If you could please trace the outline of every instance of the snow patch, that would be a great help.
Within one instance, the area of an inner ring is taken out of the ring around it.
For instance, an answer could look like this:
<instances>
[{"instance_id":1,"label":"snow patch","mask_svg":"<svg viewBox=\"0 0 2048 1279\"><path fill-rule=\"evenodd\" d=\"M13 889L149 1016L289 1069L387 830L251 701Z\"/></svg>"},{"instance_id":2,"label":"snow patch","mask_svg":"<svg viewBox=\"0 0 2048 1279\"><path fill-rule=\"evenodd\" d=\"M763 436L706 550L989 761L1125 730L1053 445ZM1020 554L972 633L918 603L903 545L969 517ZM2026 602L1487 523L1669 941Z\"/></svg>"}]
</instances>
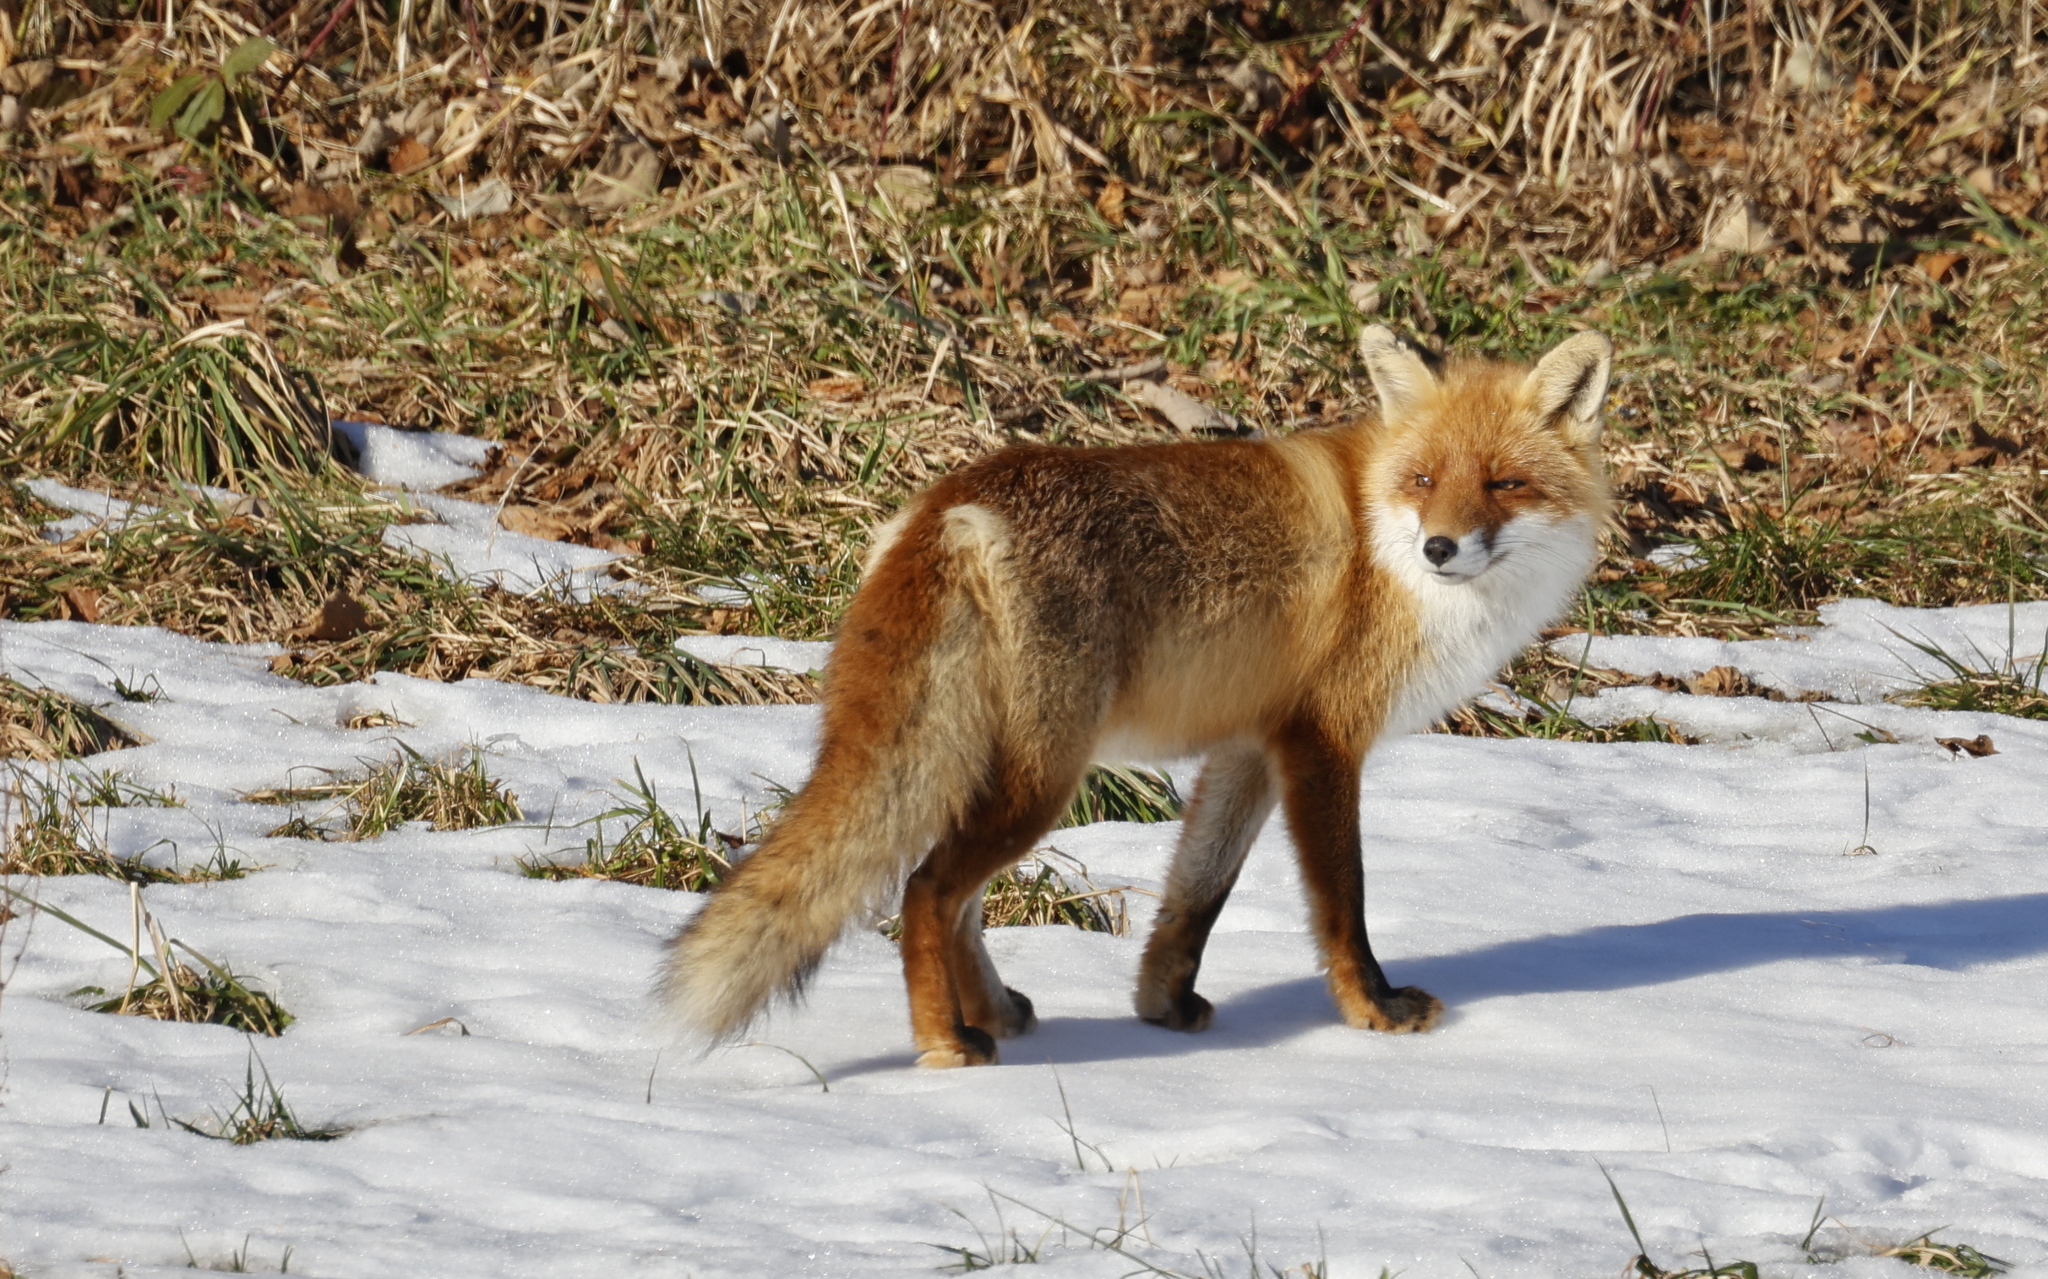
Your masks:
<instances>
[{"instance_id":1,"label":"snow patch","mask_svg":"<svg viewBox=\"0 0 2048 1279\"><path fill-rule=\"evenodd\" d=\"M331 428L351 441L359 453L356 470L372 481L415 491L428 491L472 477L487 463L493 443L449 432L408 431L377 424L336 419Z\"/></svg>"},{"instance_id":2,"label":"snow patch","mask_svg":"<svg viewBox=\"0 0 2048 1279\"><path fill-rule=\"evenodd\" d=\"M708 662L724 665L749 666L803 673L823 670L832 648L831 643L794 641L770 637L728 635L724 636L684 636L675 641L675 649Z\"/></svg>"},{"instance_id":3,"label":"snow patch","mask_svg":"<svg viewBox=\"0 0 2048 1279\"><path fill-rule=\"evenodd\" d=\"M1552 651L1571 661L1643 675L1695 676L1717 666L1732 666L1758 682L1793 697L1804 691L1824 692L1851 702L1880 703L1889 695L1949 677L1949 669L1915 645L1926 645L1979 668L2030 667L2048 644L2048 602L1927 609L1902 608L1871 600L1850 600L1821 606L1819 627L1786 639L1739 641L1678 637L1573 635L1552 641Z\"/></svg>"}]
</instances>

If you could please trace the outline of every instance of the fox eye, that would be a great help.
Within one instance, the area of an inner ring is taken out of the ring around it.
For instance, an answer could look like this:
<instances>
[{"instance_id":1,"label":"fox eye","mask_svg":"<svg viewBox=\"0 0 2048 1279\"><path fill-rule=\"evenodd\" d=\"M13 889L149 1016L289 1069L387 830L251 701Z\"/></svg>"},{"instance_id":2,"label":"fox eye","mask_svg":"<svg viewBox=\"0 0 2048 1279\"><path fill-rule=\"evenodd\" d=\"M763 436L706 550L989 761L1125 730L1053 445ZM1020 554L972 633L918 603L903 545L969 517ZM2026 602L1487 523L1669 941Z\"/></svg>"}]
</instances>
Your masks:
<instances>
[{"instance_id":1,"label":"fox eye","mask_svg":"<svg viewBox=\"0 0 2048 1279\"><path fill-rule=\"evenodd\" d=\"M1510 491L1520 489L1526 486L1526 481L1514 478L1491 480L1486 487L1496 491Z\"/></svg>"},{"instance_id":2,"label":"fox eye","mask_svg":"<svg viewBox=\"0 0 2048 1279\"><path fill-rule=\"evenodd\" d=\"M1433 487L1434 481L1432 476L1425 474L1418 474L1414 476L1414 483L1417 488L1426 488Z\"/></svg>"}]
</instances>

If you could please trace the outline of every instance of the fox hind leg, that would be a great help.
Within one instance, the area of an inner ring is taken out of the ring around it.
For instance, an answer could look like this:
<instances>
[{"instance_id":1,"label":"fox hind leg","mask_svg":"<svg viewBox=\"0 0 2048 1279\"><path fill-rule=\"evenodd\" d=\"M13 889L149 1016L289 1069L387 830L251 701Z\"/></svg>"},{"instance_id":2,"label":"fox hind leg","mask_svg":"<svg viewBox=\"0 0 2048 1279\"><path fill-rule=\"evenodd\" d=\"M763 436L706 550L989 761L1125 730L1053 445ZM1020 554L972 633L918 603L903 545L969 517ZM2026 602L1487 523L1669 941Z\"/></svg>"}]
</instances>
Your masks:
<instances>
[{"instance_id":1,"label":"fox hind leg","mask_svg":"<svg viewBox=\"0 0 2048 1279\"><path fill-rule=\"evenodd\" d=\"M1015 769L998 769L990 792L955 829L942 838L905 884L903 904L902 954L915 1044L921 1065L932 1067L989 1064L997 1060L996 1038L1029 1030L1036 1023L1029 1000L1003 986L980 941L981 890L993 875L1020 860L1055 821L1080 774L1078 765L1055 784Z\"/></svg>"},{"instance_id":2,"label":"fox hind leg","mask_svg":"<svg viewBox=\"0 0 2048 1279\"><path fill-rule=\"evenodd\" d=\"M1213 751L1205 765L1169 872L1164 896L1144 953L1135 1001L1141 1019L1176 1030L1201 1031L1210 1024L1214 1007L1193 990L1208 936L1236 880L1250 846L1274 806L1274 790L1266 751L1248 742Z\"/></svg>"},{"instance_id":3,"label":"fox hind leg","mask_svg":"<svg viewBox=\"0 0 2048 1279\"><path fill-rule=\"evenodd\" d=\"M1361 751L1344 746L1314 724L1297 724L1284 731L1275 742L1285 787L1283 800L1331 993L1348 1025L1394 1033L1429 1030L1443 1013L1443 1003L1417 987L1392 988L1372 953L1364 920L1364 884L1359 826Z\"/></svg>"},{"instance_id":4,"label":"fox hind leg","mask_svg":"<svg viewBox=\"0 0 2048 1279\"><path fill-rule=\"evenodd\" d=\"M964 901L955 937L954 968L958 982L963 1021L1000 1039L1029 1033L1038 1024L1031 999L1002 983L987 952L982 935L983 927L982 892L975 892Z\"/></svg>"}]
</instances>

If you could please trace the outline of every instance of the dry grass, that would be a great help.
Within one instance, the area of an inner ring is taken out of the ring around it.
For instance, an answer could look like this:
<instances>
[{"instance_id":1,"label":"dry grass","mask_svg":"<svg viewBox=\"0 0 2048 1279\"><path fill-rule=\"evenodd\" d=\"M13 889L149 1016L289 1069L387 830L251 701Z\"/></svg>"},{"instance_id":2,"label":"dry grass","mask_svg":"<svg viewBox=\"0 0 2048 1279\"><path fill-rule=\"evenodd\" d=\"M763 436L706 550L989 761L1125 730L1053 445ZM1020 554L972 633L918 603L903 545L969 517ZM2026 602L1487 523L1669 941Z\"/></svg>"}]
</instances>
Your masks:
<instances>
[{"instance_id":1,"label":"dry grass","mask_svg":"<svg viewBox=\"0 0 2048 1279\"><path fill-rule=\"evenodd\" d=\"M127 984L117 996L100 987L85 987L71 993L75 996L104 996L86 1005L92 1011L167 1020L227 1025L250 1033L277 1037L295 1020L274 998L184 942L169 936L144 904L141 885L130 882L131 940L122 942L61 909L0 883L0 897L44 915L106 944L127 959L130 966ZM176 952L201 965L194 971Z\"/></svg>"},{"instance_id":2,"label":"dry grass","mask_svg":"<svg viewBox=\"0 0 2048 1279\"><path fill-rule=\"evenodd\" d=\"M614 807L590 820L594 829L586 844L583 862L521 861L521 870L530 877L557 881L581 878L604 879L677 891L710 892L731 868L731 854L764 835L772 811L743 816L740 835L717 831L699 796L695 825L688 829L661 803L655 786L647 780L635 760L635 781L621 784L627 792ZM605 837L605 822L624 821L624 831L608 843Z\"/></svg>"},{"instance_id":3,"label":"dry grass","mask_svg":"<svg viewBox=\"0 0 2048 1279\"><path fill-rule=\"evenodd\" d=\"M252 1034L278 1036L294 1019L269 995L224 972L198 971L180 961L172 964L117 996L94 987L76 993L108 996L85 1005L89 1010L161 1020L220 1024Z\"/></svg>"},{"instance_id":4,"label":"dry grass","mask_svg":"<svg viewBox=\"0 0 2048 1279\"><path fill-rule=\"evenodd\" d=\"M838 195L911 215L944 183L983 183L1041 201L1088 199L1111 225L1143 224L1216 171L1285 180L1312 172L1314 201L1279 193L1304 222L1329 205L1392 214L1410 248L1502 238L1620 261L1718 242L1756 249L1783 237L1831 265L1940 229L1965 202L1955 178L1966 174L2006 217L2026 213L2040 197L2029 108L2045 95L2035 6L1765 3L1739 10L1695 5L1670 16L1615 0L1568 0L1495 15L1436 0L1378 5L1357 22L1339 0L1211 5L1174 1L1116 8L1069 0L962 5L923 0L860 9L837 0L661 2L630 10L454 10L437 3L365 11L321 37L315 13L201 4L163 24L103 17L77 2L40 6L11 43L26 93L25 139L42 154L39 195L89 225L134 219L105 188L120 158L178 188L226 182L327 225L376 221L355 190L365 176L403 183L430 217L546 229L670 208L784 163L814 158L833 175ZM203 124L166 91L181 77L220 89ZM221 83L261 28L278 47L231 86ZM847 235L851 256L887 250ZM969 287L1016 288L978 272Z\"/></svg>"},{"instance_id":5,"label":"dry grass","mask_svg":"<svg viewBox=\"0 0 2048 1279\"><path fill-rule=\"evenodd\" d=\"M349 683L381 669L435 679L498 678L602 702L656 701L757 704L811 700L815 689L807 676L705 663L672 649L674 636L701 629L715 609L656 572L642 596L583 604L449 583L424 561L382 543L383 528L415 516L392 502L340 484L278 493L257 507L239 509L171 491L162 516L94 530L54 546L36 535L44 516L21 490L0 486L0 614L29 620L67 617L117 624L156 625L203 638L235 642L277 640L290 647L275 669L313 684ZM361 604L360 630L334 638L317 638L320 611L337 593ZM32 695L0 689L0 713L17 718L54 714Z\"/></svg>"},{"instance_id":6,"label":"dry grass","mask_svg":"<svg viewBox=\"0 0 2048 1279\"><path fill-rule=\"evenodd\" d=\"M1896 1258L1913 1265L1977 1279L1983 1279L2003 1273L2009 1268L2009 1263L1983 1253L1969 1244L1934 1242L1930 1232L1915 1240L1874 1250L1873 1255Z\"/></svg>"},{"instance_id":7,"label":"dry grass","mask_svg":"<svg viewBox=\"0 0 2048 1279\"><path fill-rule=\"evenodd\" d=\"M1098 888L1081 862L1055 849L1046 849L995 876L983 892L983 927L1066 925L1086 931L1126 936L1129 924L1124 897L1127 888Z\"/></svg>"},{"instance_id":8,"label":"dry grass","mask_svg":"<svg viewBox=\"0 0 2048 1279\"><path fill-rule=\"evenodd\" d=\"M1132 888L1096 886L1084 864L1057 849L1045 848L994 876L984 888L982 899L983 928L1063 925L1118 936L1128 935L1129 921L1124 895ZM893 941L901 941L901 915L881 919L876 929Z\"/></svg>"},{"instance_id":9,"label":"dry grass","mask_svg":"<svg viewBox=\"0 0 2048 1279\"><path fill-rule=\"evenodd\" d=\"M282 805L325 804L326 810L312 819L299 812L271 834L310 838L340 837L355 840L374 838L411 822L425 821L435 830L462 830L510 823L522 818L516 797L488 776L480 752L471 751L458 761L433 761L401 742L397 757L367 766L362 775L308 786L261 790L245 796L249 802Z\"/></svg>"},{"instance_id":10,"label":"dry grass","mask_svg":"<svg viewBox=\"0 0 2048 1279\"><path fill-rule=\"evenodd\" d=\"M0 757L48 762L127 748L137 744L135 737L91 707L50 689L28 687L8 676L0 675Z\"/></svg>"},{"instance_id":11,"label":"dry grass","mask_svg":"<svg viewBox=\"0 0 2048 1279\"><path fill-rule=\"evenodd\" d=\"M318 436L285 401L303 369L336 414L479 434L505 448L465 493L501 505L508 528L626 551L650 595L596 606L532 603L441 584L376 541L390 519L331 473L298 486L318 516L272 506L43 549L21 498L9 498L0 606L14 616L77 616L96 591L109 619L292 644L287 673L323 682L390 668L442 679L483 673L598 700L792 700L812 688L679 660L669 641L697 630L824 636L853 585L863 532L933 476L1013 439L1112 444L1172 429L1090 372L1155 356L1170 383L1270 433L1341 420L1365 405L1350 339L1370 316L1451 347L1522 356L1586 325L1613 333L1623 351L1609 449L1622 503L1587 619L1601 629L1756 635L1848 592L1925 605L2039 597L2048 586L2039 349L2048 344L2048 260L2038 228L2044 66L2033 6L1767 3L1664 15L1608 0L1489 17L1461 5L1337 5L872 5L857 24L826 2L661 4L627 12L482 12L474 34L442 5L362 14L319 45L294 11L269 32L281 50L219 95L217 120L148 123L174 77L209 76L269 18L234 6L186 8L169 34L59 6L0 61L77 54L50 67L0 179L0 332L28 358L0 376L0 452L10 473L37 467L137 483L142 462L215 475L235 431L317 469ZM336 590L355 593L372 625L342 641L289 639ZM1666 570L1646 555L1669 541L1696 544L1697 564Z\"/></svg>"},{"instance_id":12,"label":"dry grass","mask_svg":"<svg viewBox=\"0 0 2048 1279\"><path fill-rule=\"evenodd\" d=\"M1932 681L1919 689L1892 697L1895 702L1944 710L1987 712L2037 719L2048 719L2048 636L2042 636L2042 650L2029 657L2020 655L2018 635L2009 633L2006 652L2002 659L1992 654L1955 655L1927 642L1908 639L1912 646L1935 661L1948 672L1948 678Z\"/></svg>"},{"instance_id":13,"label":"dry grass","mask_svg":"<svg viewBox=\"0 0 2048 1279\"><path fill-rule=\"evenodd\" d=\"M176 796L139 787L114 774L48 772L10 764L0 791L0 875L49 876L93 874L137 884L214 882L245 877L247 870L223 843L204 862L179 866L174 845L169 867L143 860L156 846L123 858L115 855L107 843L107 810L119 807L178 807Z\"/></svg>"}]
</instances>

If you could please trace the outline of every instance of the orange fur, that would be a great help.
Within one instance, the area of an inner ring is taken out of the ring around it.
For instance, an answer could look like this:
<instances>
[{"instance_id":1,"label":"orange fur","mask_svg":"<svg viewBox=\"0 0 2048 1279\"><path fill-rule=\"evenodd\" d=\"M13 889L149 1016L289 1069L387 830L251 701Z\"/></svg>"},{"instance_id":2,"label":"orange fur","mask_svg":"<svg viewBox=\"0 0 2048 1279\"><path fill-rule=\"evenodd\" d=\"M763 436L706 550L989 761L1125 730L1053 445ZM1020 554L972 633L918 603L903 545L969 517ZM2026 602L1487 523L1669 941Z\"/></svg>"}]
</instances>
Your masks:
<instances>
[{"instance_id":1,"label":"orange fur","mask_svg":"<svg viewBox=\"0 0 2048 1279\"><path fill-rule=\"evenodd\" d=\"M1003 986L980 943L979 898L988 879L1029 852L1062 811L1091 760L1101 755L1208 756L1138 979L1140 1016L1177 1029L1201 1030L1213 1012L1193 989L1206 939L1259 825L1278 802L1296 846L1330 991L1347 1023L1393 1032L1427 1029L1442 1009L1426 992L1389 985L1366 940L1358 817L1359 768L1375 739L1424 724L1470 694L1565 603L1588 567L1604 500L1596 447L1608 369L1605 339L1581 334L1531 368L1472 362L1437 373L1381 328L1360 341L1384 419L1277 439L1105 449L1010 448L963 469L918 497L881 532L829 663L818 766L770 835L675 941L666 976L669 1003L687 1027L714 1038L737 1035L777 991L794 991L849 921L902 887L903 958L914 1040L927 1066L993 1062L998 1040L1035 1024L1030 1001Z\"/></svg>"}]
</instances>

